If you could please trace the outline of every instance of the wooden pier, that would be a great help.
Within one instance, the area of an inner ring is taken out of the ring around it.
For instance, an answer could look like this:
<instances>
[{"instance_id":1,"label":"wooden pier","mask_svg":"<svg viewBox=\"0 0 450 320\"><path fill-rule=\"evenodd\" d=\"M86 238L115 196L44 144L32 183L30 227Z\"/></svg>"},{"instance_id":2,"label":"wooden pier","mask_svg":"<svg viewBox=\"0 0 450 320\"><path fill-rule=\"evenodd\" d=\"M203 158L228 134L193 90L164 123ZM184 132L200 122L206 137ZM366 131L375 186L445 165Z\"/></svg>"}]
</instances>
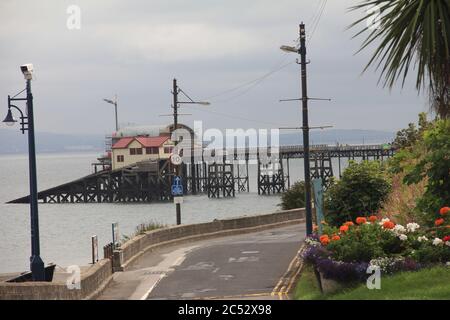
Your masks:
<instances>
[{"instance_id":1,"label":"wooden pier","mask_svg":"<svg viewBox=\"0 0 450 320\"><path fill-rule=\"evenodd\" d=\"M203 193L212 198L225 197L234 197L237 192L250 192L249 175L249 164L257 164L257 182L258 194L263 195L275 194L283 192L290 187L290 160L304 157L303 147L298 145L264 149L251 148L228 150L224 154L232 155L225 160L208 163L203 159L204 149L201 159L192 158L191 162L181 165L181 172L185 194L194 194ZM175 174L175 169L168 160L149 160L116 170L103 169L82 178L39 192L38 197L39 201L43 203L144 203L159 201L168 201L172 199L171 190L172 179ZM322 177L326 184L334 174L331 159L338 158L338 174L341 175L341 159L383 160L392 156L396 152L394 148L383 145L355 145L337 146L318 145L310 147L311 174L313 178ZM21 198L13 200L7 203L29 203L29 195ZM262 156L274 154L269 163L262 161Z\"/></svg>"}]
</instances>

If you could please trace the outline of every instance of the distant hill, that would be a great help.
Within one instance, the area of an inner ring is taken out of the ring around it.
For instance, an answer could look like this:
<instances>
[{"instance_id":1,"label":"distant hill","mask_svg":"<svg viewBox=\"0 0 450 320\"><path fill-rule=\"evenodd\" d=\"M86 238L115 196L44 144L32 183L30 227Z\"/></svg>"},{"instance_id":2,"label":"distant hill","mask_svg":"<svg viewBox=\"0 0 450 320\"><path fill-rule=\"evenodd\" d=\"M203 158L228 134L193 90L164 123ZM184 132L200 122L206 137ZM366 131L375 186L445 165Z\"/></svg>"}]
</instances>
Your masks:
<instances>
[{"instance_id":1,"label":"distant hill","mask_svg":"<svg viewBox=\"0 0 450 320\"><path fill-rule=\"evenodd\" d=\"M395 133L382 131L370 130L348 129L332 129L328 130L310 130L310 144L322 144L333 145L337 143L344 144L379 144L392 142L395 136ZM301 130L297 132L283 133L280 134L280 145L302 145L303 138Z\"/></svg>"},{"instance_id":2,"label":"distant hill","mask_svg":"<svg viewBox=\"0 0 450 320\"><path fill-rule=\"evenodd\" d=\"M66 134L44 133L36 133L36 138L37 152L41 153L60 152L91 151L104 151L105 147L105 136L101 135L72 135ZM370 130L342 130L335 129L331 130L312 130L310 134L310 144L327 144L332 145L338 142L341 144L374 144L391 142L396 134L390 132ZM0 129L0 154L5 154L24 153L28 152L27 145L27 134L23 135L17 130L4 129ZM280 133L280 145L302 145L302 134L300 130L299 132Z\"/></svg>"},{"instance_id":3,"label":"distant hill","mask_svg":"<svg viewBox=\"0 0 450 320\"><path fill-rule=\"evenodd\" d=\"M103 151L105 148L105 136L101 135L79 135L59 134L38 132L36 135L36 149L38 153L65 152L88 151ZM23 135L16 127L15 130L5 129L0 129L0 154L28 153L27 132Z\"/></svg>"}]
</instances>

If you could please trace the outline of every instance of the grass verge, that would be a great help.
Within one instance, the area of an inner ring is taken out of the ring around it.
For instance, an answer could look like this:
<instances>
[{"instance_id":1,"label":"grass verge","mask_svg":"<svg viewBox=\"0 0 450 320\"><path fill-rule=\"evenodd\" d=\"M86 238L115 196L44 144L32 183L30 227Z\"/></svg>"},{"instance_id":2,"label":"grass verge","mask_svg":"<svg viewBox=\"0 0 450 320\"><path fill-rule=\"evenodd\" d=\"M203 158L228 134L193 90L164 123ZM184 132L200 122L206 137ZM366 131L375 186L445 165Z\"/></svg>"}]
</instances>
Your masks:
<instances>
[{"instance_id":1,"label":"grass verge","mask_svg":"<svg viewBox=\"0 0 450 320\"><path fill-rule=\"evenodd\" d=\"M370 290L363 284L353 288L346 289L339 293L325 295L321 293L313 271L311 266L305 266L298 283L295 292L295 299L300 300L413 300L450 300L450 268L444 266L440 267L435 267L415 272L403 272L396 275L381 277L381 290Z\"/></svg>"}]
</instances>

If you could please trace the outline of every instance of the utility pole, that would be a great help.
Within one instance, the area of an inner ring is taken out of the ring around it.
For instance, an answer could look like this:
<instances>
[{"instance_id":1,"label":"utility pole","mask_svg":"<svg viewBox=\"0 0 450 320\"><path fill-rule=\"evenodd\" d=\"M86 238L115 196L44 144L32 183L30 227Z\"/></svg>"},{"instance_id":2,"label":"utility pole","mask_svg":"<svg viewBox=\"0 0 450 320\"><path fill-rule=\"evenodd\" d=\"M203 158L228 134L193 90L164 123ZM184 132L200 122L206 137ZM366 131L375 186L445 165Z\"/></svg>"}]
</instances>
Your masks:
<instances>
[{"instance_id":1,"label":"utility pole","mask_svg":"<svg viewBox=\"0 0 450 320\"><path fill-rule=\"evenodd\" d=\"M173 87L172 91L173 97L173 114L161 116L173 116L173 131L177 130L178 126L178 115L187 115L189 114L179 114L178 109L180 104L191 104L202 105L206 106L211 104L209 102L201 101L195 101L188 96L178 85L176 79L173 79ZM191 177L192 193L196 195L196 181L194 149L194 143L195 137L194 132L191 130ZM179 165L172 157L171 161L175 166L175 173L177 177L177 181L181 181L180 173L181 158L177 155L175 155L180 161ZM176 200L176 214L177 224L181 224L181 207L180 203ZM178 93L182 93L189 101L178 101ZM176 140L179 139L175 135ZM174 142L177 143L177 141Z\"/></svg>"},{"instance_id":2,"label":"utility pole","mask_svg":"<svg viewBox=\"0 0 450 320\"><path fill-rule=\"evenodd\" d=\"M178 91L177 80L175 79L173 79L173 106L174 130L178 129L177 128L178 122Z\"/></svg>"},{"instance_id":3,"label":"utility pole","mask_svg":"<svg viewBox=\"0 0 450 320\"><path fill-rule=\"evenodd\" d=\"M177 80L173 78L173 111L174 125L173 129L176 133L176 131L178 124L178 91ZM176 204L176 221L177 225L181 225L181 205L178 201ZM175 168L176 172L176 176L180 177L180 166L176 164Z\"/></svg>"},{"instance_id":4,"label":"utility pole","mask_svg":"<svg viewBox=\"0 0 450 320\"><path fill-rule=\"evenodd\" d=\"M116 127L116 131L117 133L119 129L118 120L118 106L117 108L118 103L117 99L117 95L115 95L114 105L115 107L115 121Z\"/></svg>"},{"instance_id":5,"label":"utility pole","mask_svg":"<svg viewBox=\"0 0 450 320\"><path fill-rule=\"evenodd\" d=\"M308 117L308 100L322 100L331 101L331 99L315 98L309 98L307 92L307 72L306 67L308 63L306 59L306 35L304 23L301 23L299 27L300 48L289 46L281 46L280 49L286 52L296 53L300 55L300 62L296 62L301 65L301 85L302 97L299 99L288 99L280 100L280 102L302 100L302 114L303 122L301 128L294 128L297 129L302 129L303 133L304 163L305 195L306 225L307 236L313 233L312 221L311 187L310 158L310 152L309 131L312 129L323 129L331 126L310 127ZM293 129L291 128L281 128L284 129Z\"/></svg>"},{"instance_id":6,"label":"utility pole","mask_svg":"<svg viewBox=\"0 0 450 320\"><path fill-rule=\"evenodd\" d=\"M307 84L307 71L306 67L307 63L306 58L306 35L304 23L301 23L299 32L300 38L300 47L299 51L301 58L300 65L301 63L301 79L302 101L303 127L304 159L305 192L306 223L307 235L311 235L313 231L312 222L311 191L310 162L309 139L308 105Z\"/></svg>"},{"instance_id":7,"label":"utility pole","mask_svg":"<svg viewBox=\"0 0 450 320\"><path fill-rule=\"evenodd\" d=\"M106 102L110 104L114 105L115 111L115 125L116 133L119 129L118 120L118 101L117 96L116 94L114 100L106 99L102 99Z\"/></svg>"}]
</instances>

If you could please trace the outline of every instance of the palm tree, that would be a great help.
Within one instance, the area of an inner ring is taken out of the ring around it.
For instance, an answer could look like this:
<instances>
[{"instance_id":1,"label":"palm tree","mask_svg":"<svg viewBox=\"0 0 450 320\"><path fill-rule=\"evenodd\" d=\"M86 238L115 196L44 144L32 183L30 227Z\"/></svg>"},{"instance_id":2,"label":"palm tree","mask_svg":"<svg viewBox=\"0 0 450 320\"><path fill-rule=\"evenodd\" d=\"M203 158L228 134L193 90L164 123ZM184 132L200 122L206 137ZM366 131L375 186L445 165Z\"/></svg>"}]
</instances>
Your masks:
<instances>
[{"instance_id":1,"label":"palm tree","mask_svg":"<svg viewBox=\"0 0 450 320\"><path fill-rule=\"evenodd\" d=\"M354 10L366 9L366 15L352 24L350 28L360 24L370 19L375 20L378 27L374 28L367 25L355 35L355 37L366 32L370 32L362 45L360 51L377 42L380 42L364 71L371 65L376 64L376 68L381 70L380 80L384 77L384 86L391 88L401 78L403 87L409 71L412 67L417 70L416 88L419 92L424 89L428 89L430 98L431 106L439 117L444 118L450 117L450 58L449 50L450 36L450 0L363 0L363 2L349 9Z\"/></svg>"}]
</instances>

